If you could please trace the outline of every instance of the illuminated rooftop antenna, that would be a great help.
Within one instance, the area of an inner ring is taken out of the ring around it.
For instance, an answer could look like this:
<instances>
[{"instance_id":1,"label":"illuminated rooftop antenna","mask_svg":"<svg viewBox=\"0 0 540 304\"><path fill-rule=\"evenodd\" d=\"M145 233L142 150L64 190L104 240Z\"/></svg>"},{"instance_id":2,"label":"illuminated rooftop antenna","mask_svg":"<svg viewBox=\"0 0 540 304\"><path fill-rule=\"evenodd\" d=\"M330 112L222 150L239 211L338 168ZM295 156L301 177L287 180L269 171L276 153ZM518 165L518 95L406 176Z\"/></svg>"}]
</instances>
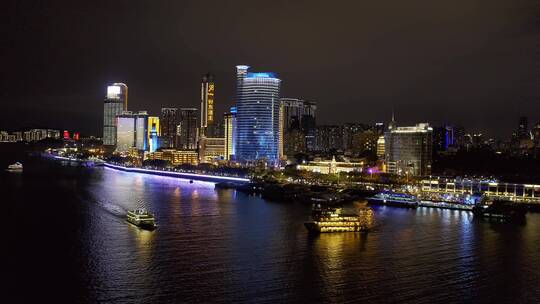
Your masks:
<instances>
[{"instance_id":1,"label":"illuminated rooftop antenna","mask_svg":"<svg viewBox=\"0 0 540 304\"><path fill-rule=\"evenodd\" d=\"M392 129L395 128L396 125L395 118L394 108L392 106L391 117L391 122L389 124L388 129Z\"/></svg>"}]
</instances>

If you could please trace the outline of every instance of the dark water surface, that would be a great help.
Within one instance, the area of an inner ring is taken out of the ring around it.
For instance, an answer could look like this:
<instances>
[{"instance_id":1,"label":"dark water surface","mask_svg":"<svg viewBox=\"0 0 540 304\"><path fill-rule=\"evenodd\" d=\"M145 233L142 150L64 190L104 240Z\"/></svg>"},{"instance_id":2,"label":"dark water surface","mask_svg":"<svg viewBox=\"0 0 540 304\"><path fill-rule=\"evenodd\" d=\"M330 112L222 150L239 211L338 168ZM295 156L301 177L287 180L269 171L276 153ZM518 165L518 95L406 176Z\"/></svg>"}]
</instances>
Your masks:
<instances>
[{"instance_id":1,"label":"dark water surface","mask_svg":"<svg viewBox=\"0 0 540 304\"><path fill-rule=\"evenodd\" d=\"M210 183L128 173L102 168L75 168L35 164L26 167L23 174L0 173L2 200L9 221L4 227L4 273L9 280L6 286L10 301L4 303L24 302L109 303L256 302L407 303L538 303L540 298L540 214L528 214L526 225L497 224L474 220L471 213L421 208L410 210L387 207L375 208L376 229L368 234L343 233L309 236L302 224L309 217L310 205L270 202L230 190L214 190L214 185ZM158 227L154 232L140 230L124 221L126 210L144 206L155 214Z\"/></svg>"}]
</instances>

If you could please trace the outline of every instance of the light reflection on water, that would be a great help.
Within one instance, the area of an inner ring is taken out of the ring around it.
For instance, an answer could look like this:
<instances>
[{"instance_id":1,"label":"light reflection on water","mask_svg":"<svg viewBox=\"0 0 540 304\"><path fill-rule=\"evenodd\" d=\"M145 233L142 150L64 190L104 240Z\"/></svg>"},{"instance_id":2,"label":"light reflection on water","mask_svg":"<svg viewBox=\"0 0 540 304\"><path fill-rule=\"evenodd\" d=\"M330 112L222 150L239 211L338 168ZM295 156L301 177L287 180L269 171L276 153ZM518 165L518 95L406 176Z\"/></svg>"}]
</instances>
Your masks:
<instances>
[{"instance_id":1,"label":"light reflection on water","mask_svg":"<svg viewBox=\"0 0 540 304\"><path fill-rule=\"evenodd\" d=\"M230 190L215 190L213 183L185 180L96 168L67 178L62 176L45 180L26 178L12 182L18 207L33 210L42 206L35 195L60 197L46 208L62 215L65 223L54 229L57 233L48 234L49 252L43 252L36 220L27 220L22 230L24 242L16 247L19 254L42 252L52 264L69 263L70 267L54 268L63 272L59 284L73 286L73 293L65 292L64 299L73 302L284 302L400 302L433 303L443 299L450 303L477 302L533 302L539 296L538 285L540 278L540 214L529 214L525 226L500 225L474 220L469 212L423 208L414 210L380 206L374 207L375 227L369 234L353 233L309 235L302 224L310 215L310 206L289 202L270 202ZM125 212L138 207L145 207L155 214L158 227L155 231L142 230L125 222ZM23 278L33 280L32 286L48 286L47 266L28 257L24 262L33 271ZM59 231L72 233L67 236Z\"/></svg>"}]
</instances>

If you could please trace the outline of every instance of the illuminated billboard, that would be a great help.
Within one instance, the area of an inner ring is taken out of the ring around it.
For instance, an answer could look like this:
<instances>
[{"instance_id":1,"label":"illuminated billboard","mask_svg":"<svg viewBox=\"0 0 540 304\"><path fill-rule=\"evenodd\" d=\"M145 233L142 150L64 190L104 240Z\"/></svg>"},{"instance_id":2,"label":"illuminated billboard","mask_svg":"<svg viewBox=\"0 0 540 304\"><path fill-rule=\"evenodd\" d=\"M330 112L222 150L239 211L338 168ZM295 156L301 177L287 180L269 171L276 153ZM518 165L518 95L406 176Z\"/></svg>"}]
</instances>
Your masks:
<instances>
[{"instance_id":1,"label":"illuminated billboard","mask_svg":"<svg viewBox=\"0 0 540 304\"><path fill-rule=\"evenodd\" d=\"M211 124L212 122L213 124L214 114L214 83L210 83L208 87L207 98L207 123Z\"/></svg>"},{"instance_id":2,"label":"illuminated billboard","mask_svg":"<svg viewBox=\"0 0 540 304\"><path fill-rule=\"evenodd\" d=\"M113 85L107 87L107 98L112 99L120 99L121 91L121 87L119 86Z\"/></svg>"}]
</instances>

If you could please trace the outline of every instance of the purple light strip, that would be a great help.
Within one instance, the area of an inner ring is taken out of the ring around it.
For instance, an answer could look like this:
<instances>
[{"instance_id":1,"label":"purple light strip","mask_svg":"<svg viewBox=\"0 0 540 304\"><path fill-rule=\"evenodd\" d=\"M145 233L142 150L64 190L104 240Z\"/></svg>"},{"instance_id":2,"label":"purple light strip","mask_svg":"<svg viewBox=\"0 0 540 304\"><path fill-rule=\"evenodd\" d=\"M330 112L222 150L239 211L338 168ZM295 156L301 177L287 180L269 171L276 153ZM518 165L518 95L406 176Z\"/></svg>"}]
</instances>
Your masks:
<instances>
[{"instance_id":1,"label":"purple light strip","mask_svg":"<svg viewBox=\"0 0 540 304\"><path fill-rule=\"evenodd\" d=\"M111 168L115 169L129 172L144 173L156 174L157 175L172 176L170 175L177 176L183 178L187 178L191 177L196 178L211 179L215 179L228 181L245 182L249 182L250 180L246 178L229 177L200 174L187 173L183 173L171 171L165 171L148 169L138 168L129 168L121 166L113 165L114 164L105 163L105 166Z\"/></svg>"},{"instance_id":2,"label":"purple light strip","mask_svg":"<svg viewBox=\"0 0 540 304\"><path fill-rule=\"evenodd\" d=\"M72 158L64 157L56 155L50 155L55 159L62 160L77 161L79 161L76 158Z\"/></svg>"}]
</instances>

